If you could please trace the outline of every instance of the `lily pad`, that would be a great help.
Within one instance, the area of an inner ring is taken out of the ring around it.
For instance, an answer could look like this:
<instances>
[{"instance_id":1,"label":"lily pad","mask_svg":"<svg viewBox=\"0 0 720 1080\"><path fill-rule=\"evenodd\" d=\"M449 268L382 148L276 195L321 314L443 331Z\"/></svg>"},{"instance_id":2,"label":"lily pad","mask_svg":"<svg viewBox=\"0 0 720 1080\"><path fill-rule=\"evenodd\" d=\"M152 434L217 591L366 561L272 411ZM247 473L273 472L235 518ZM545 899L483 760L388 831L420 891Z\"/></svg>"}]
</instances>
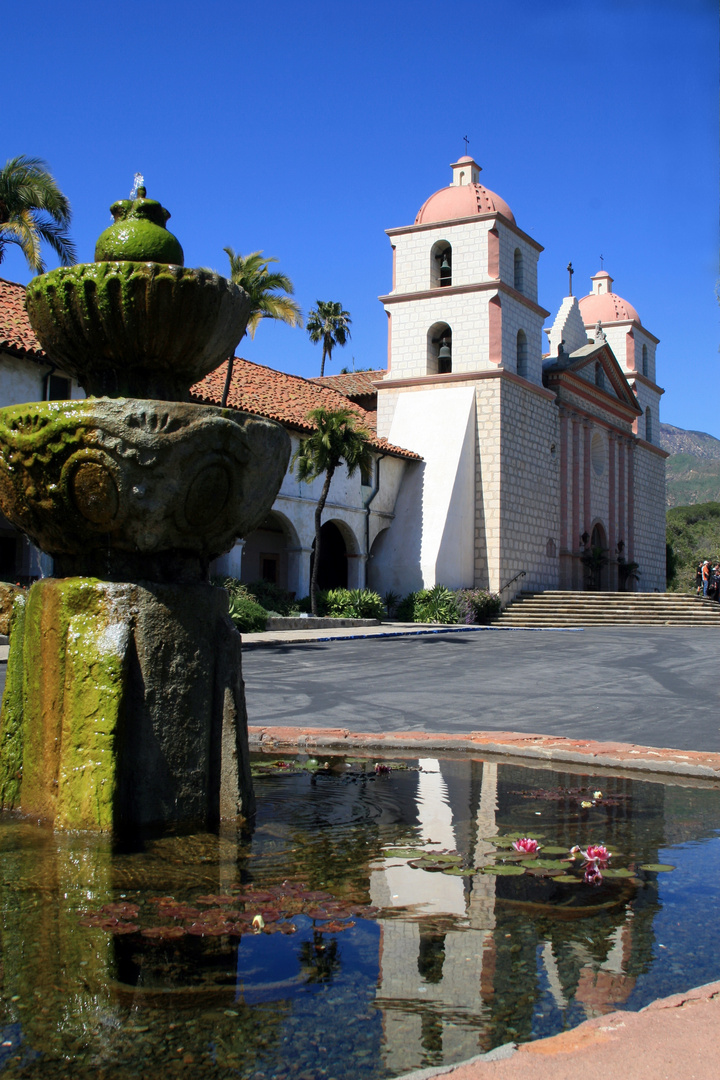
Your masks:
<instances>
[{"instance_id":1,"label":"lily pad","mask_svg":"<svg viewBox=\"0 0 720 1080\"><path fill-rule=\"evenodd\" d=\"M409 848L395 848L391 849L388 849L383 852L383 857L412 858L420 858L428 854L427 852L421 849Z\"/></svg>"},{"instance_id":2,"label":"lily pad","mask_svg":"<svg viewBox=\"0 0 720 1080\"><path fill-rule=\"evenodd\" d=\"M443 872L448 875L461 876L473 876L478 872L473 868L467 868L456 866L450 866Z\"/></svg>"},{"instance_id":3,"label":"lily pad","mask_svg":"<svg viewBox=\"0 0 720 1080\"><path fill-rule=\"evenodd\" d=\"M622 868L614 869L616 868L608 868L606 869L601 869L602 877L611 878L630 878L634 876L634 873L628 869Z\"/></svg>"},{"instance_id":4,"label":"lily pad","mask_svg":"<svg viewBox=\"0 0 720 1080\"><path fill-rule=\"evenodd\" d=\"M563 870L567 869L569 864L566 860L550 859L542 858L537 861L537 865L542 868Z\"/></svg>"},{"instance_id":5,"label":"lily pad","mask_svg":"<svg viewBox=\"0 0 720 1080\"><path fill-rule=\"evenodd\" d=\"M579 884L582 879L576 876L568 874L561 874L554 877L554 881L559 883L566 884Z\"/></svg>"},{"instance_id":6,"label":"lily pad","mask_svg":"<svg viewBox=\"0 0 720 1080\"><path fill-rule=\"evenodd\" d=\"M411 868L424 870L428 872L441 872L447 869L448 865L447 863L436 860L423 858L409 861L408 864Z\"/></svg>"},{"instance_id":7,"label":"lily pad","mask_svg":"<svg viewBox=\"0 0 720 1080\"><path fill-rule=\"evenodd\" d=\"M544 846L542 850L545 855L559 855L561 854L568 855L569 851L568 847L555 846L547 845L549 846Z\"/></svg>"},{"instance_id":8,"label":"lily pad","mask_svg":"<svg viewBox=\"0 0 720 1080\"><path fill-rule=\"evenodd\" d=\"M648 863L646 864L640 864L639 869L651 872L669 872L677 868L674 865L668 864L663 864L655 863L657 864Z\"/></svg>"},{"instance_id":9,"label":"lily pad","mask_svg":"<svg viewBox=\"0 0 720 1080\"><path fill-rule=\"evenodd\" d=\"M562 875L560 870L549 869L544 867L535 867L524 870L528 876L553 878Z\"/></svg>"},{"instance_id":10,"label":"lily pad","mask_svg":"<svg viewBox=\"0 0 720 1080\"><path fill-rule=\"evenodd\" d=\"M497 848L511 848L513 841L511 838L493 836L481 838L486 842L490 843Z\"/></svg>"},{"instance_id":11,"label":"lily pad","mask_svg":"<svg viewBox=\"0 0 720 1080\"><path fill-rule=\"evenodd\" d=\"M520 866L508 866L500 865L498 866L487 866L482 868L482 872L485 874L497 876L519 876L525 873L524 867Z\"/></svg>"}]
</instances>

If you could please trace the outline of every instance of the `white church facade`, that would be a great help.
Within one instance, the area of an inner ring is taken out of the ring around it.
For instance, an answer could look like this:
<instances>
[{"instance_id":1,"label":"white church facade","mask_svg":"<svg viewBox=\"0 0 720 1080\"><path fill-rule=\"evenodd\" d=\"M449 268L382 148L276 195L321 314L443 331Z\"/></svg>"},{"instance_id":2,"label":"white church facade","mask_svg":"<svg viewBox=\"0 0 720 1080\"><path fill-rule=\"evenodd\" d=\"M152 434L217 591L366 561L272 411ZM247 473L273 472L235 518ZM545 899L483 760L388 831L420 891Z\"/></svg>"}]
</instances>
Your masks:
<instances>
[{"instance_id":1,"label":"white church facade","mask_svg":"<svg viewBox=\"0 0 720 1080\"><path fill-rule=\"evenodd\" d=\"M521 590L634 588L644 591L665 590L665 453L659 445L659 388L655 368L657 338L644 327L636 310L613 291L613 281L604 270L594 276L587 297L565 297L543 343L543 327L550 313L538 303L538 259L543 247L519 227L507 203L479 183L480 167L468 156L452 164L452 183L427 198L411 225L387 230L392 250L392 289L380 298L389 319L387 368L308 380L236 358L228 405L280 421L296 444L310 429L306 414L315 407L350 408L370 434L374 463L370 475L336 473L324 516L320 582L401 594L437 583L499 591L505 604ZM264 577L301 596L308 594L314 537L314 508L320 484L302 485L289 471L266 523L217 562L213 570L251 581ZM36 341L24 310L22 286L0 281L0 405L17 402L19 364L35 397L64 396L49 385L57 370ZM52 570L0 519L0 575L27 578ZM220 368L192 390L196 400L219 404L226 375ZM82 396L80 388L72 384L65 396Z\"/></svg>"},{"instance_id":2,"label":"white church facade","mask_svg":"<svg viewBox=\"0 0 720 1080\"><path fill-rule=\"evenodd\" d=\"M655 349L658 339L643 328L636 310L612 292L612 280L606 272L594 276L589 297L566 297L549 331L549 352L543 357L542 326L549 313L537 303L537 264L541 246L519 228L506 202L479 184L479 165L467 156L452 165L452 183L428 198L411 226L387 230L393 250L393 288L382 300L389 318L388 370L377 387L378 434L421 455L425 464L399 493L393 527L379 540L371 558L371 578L398 593L440 582L455 587L472 585L498 591L532 590L635 587L646 591L665 590L665 452L658 446L660 389L655 382Z\"/></svg>"}]
</instances>

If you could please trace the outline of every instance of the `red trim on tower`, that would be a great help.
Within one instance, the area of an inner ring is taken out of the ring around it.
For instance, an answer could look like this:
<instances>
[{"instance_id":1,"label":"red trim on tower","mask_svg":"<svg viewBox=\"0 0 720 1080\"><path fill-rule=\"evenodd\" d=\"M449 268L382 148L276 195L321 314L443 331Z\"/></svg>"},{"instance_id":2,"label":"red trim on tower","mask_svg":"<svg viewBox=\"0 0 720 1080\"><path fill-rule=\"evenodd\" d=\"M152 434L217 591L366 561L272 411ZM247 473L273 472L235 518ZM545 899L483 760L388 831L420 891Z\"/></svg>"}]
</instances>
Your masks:
<instances>
[{"instance_id":1,"label":"red trim on tower","mask_svg":"<svg viewBox=\"0 0 720 1080\"><path fill-rule=\"evenodd\" d=\"M498 365L502 365L503 356L502 345L502 306L499 296L493 296L489 301L488 307L489 315L489 361Z\"/></svg>"}]
</instances>

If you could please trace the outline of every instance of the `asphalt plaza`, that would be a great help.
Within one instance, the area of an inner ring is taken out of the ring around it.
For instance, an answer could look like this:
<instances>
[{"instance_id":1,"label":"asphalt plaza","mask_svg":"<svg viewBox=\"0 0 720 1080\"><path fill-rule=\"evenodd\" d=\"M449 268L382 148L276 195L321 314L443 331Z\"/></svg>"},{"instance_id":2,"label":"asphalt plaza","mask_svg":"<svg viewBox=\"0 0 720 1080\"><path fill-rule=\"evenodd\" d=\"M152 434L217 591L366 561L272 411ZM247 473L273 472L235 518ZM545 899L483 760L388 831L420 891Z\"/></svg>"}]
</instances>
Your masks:
<instances>
[{"instance_id":1,"label":"asphalt plaza","mask_svg":"<svg viewBox=\"0 0 720 1080\"><path fill-rule=\"evenodd\" d=\"M249 724L306 728L341 728L371 733L401 731L460 733L475 731L508 731L691 750L720 751L720 681L716 672L720 628L636 627L593 628L574 632L513 630L398 637L288 643L246 649L243 656Z\"/></svg>"}]
</instances>

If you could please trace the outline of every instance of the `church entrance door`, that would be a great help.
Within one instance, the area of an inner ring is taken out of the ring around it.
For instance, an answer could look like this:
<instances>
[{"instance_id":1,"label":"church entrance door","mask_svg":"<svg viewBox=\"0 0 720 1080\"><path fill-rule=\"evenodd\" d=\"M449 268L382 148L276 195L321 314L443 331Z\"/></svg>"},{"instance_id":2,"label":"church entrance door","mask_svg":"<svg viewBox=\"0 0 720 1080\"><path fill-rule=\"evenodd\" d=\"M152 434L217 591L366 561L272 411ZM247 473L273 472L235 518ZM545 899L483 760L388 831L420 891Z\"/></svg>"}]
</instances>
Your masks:
<instances>
[{"instance_id":1,"label":"church entrance door","mask_svg":"<svg viewBox=\"0 0 720 1080\"><path fill-rule=\"evenodd\" d=\"M590 539L590 543L583 558L586 572L586 589L590 591L606 591L608 587L608 552L606 534L602 525L598 522L593 527Z\"/></svg>"}]
</instances>

